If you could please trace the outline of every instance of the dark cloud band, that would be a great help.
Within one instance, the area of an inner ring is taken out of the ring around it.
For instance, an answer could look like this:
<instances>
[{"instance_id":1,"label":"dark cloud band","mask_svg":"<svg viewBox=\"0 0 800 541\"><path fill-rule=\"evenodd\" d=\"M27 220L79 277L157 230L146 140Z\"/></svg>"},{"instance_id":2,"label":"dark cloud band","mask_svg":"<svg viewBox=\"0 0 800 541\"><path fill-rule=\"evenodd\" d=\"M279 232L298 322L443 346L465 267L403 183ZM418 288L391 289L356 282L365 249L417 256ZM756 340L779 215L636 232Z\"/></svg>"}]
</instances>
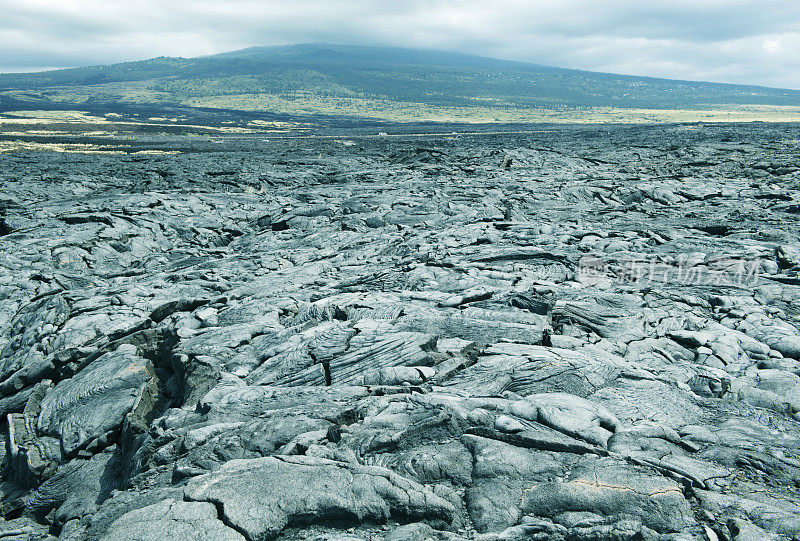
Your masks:
<instances>
[{"instance_id":1,"label":"dark cloud band","mask_svg":"<svg viewBox=\"0 0 800 541\"><path fill-rule=\"evenodd\" d=\"M248 46L308 42L393 45L450 50L566 67L634 74L800 88L800 3L795 0L677 0L654 2L635 0L562 0L558 2L531 0L411 0L403 3L372 0L302 0L297 2L240 0L216 1L118 0L5 0L0 25L0 71L18 71L22 68L87 65L161 56L194 56L236 49Z\"/></svg>"}]
</instances>

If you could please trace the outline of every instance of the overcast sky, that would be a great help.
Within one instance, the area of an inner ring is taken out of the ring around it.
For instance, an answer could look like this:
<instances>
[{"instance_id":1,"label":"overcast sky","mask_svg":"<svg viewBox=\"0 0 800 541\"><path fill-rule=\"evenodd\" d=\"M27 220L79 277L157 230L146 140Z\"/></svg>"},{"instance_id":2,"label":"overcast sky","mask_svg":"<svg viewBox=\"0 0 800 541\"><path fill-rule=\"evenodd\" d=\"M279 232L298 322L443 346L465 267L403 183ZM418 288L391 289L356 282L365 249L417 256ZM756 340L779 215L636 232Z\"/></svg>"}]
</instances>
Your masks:
<instances>
[{"instance_id":1,"label":"overcast sky","mask_svg":"<svg viewBox=\"0 0 800 541\"><path fill-rule=\"evenodd\" d=\"M396 2L369 0L0 0L0 72L26 71L117 62L163 56L198 56L253 46L314 42L387 45L448 50L555 66L640 75L776 86L800 89L800 0L408 0Z\"/></svg>"}]
</instances>

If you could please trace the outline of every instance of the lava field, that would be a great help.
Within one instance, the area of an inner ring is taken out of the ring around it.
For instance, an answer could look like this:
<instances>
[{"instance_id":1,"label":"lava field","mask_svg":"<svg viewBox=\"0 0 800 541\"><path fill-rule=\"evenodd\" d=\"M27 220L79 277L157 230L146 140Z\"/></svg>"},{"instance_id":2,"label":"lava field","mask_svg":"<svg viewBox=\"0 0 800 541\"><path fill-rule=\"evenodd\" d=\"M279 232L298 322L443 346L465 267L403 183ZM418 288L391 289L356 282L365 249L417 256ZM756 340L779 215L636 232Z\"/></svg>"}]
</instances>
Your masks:
<instances>
[{"instance_id":1,"label":"lava field","mask_svg":"<svg viewBox=\"0 0 800 541\"><path fill-rule=\"evenodd\" d=\"M0 154L0 400L1 432L0 539L125 540L233 540L312 539L320 541L725 540L800 539L800 125L696 125L560 127L508 134L239 138L162 137L159 148L172 154L15 152Z\"/></svg>"}]
</instances>

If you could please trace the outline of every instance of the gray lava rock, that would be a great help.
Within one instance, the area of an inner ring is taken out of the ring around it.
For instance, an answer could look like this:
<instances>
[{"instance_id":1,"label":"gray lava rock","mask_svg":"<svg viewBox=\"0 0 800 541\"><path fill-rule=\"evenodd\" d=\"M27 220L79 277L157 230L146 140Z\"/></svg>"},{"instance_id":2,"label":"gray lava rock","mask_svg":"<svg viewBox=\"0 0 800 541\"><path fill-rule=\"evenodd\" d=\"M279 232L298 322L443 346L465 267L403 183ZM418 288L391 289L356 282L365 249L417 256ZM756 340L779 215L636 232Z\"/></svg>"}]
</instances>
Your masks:
<instances>
[{"instance_id":1,"label":"gray lava rock","mask_svg":"<svg viewBox=\"0 0 800 541\"><path fill-rule=\"evenodd\" d=\"M609 459L588 458L581 462L572 472L567 480L539 484L531 487L525 491L522 507L525 512L536 515L553 516L567 511L590 512L603 516L630 515L638 517L644 525L658 532L677 532L692 524L693 520L691 509L679 485L662 477L639 471L625 464Z\"/></svg>"},{"instance_id":2,"label":"gray lava rock","mask_svg":"<svg viewBox=\"0 0 800 541\"><path fill-rule=\"evenodd\" d=\"M408 137L396 126L391 137L353 138L375 128L330 128L332 138L208 138L165 135L108 139L119 154L0 152L0 368L0 537L40 539L257 539L501 541L797 538L800 534L800 348L800 233L797 226L800 196L796 125L706 125L566 126L509 134Z\"/></svg>"},{"instance_id":3,"label":"gray lava rock","mask_svg":"<svg viewBox=\"0 0 800 541\"><path fill-rule=\"evenodd\" d=\"M312 457L266 457L262 459L230 461L217 472L191 480L185 491L186 497L193 501L206 501L220 505L226 521L251 539L265 539L277 536L289 523L301 520L322 522L330 520L356 522L365 520L384 521L393 515L415 518L449 521L453 519L454 509L450 503L421 486L381 468L357 466Z\"/></svg>"},{"instance_id":4,"label":"gray lava rock","mask_svg":"<svg viewBox=\"0 0 800 541\"><path fill-rule=\"evenodd\" d=\"M168 499L161 502L128 512L112 523L108 531L101 539L107 541L126 539L141 541L164 541L192 539L204 539L226 541L244 541L246 538L236 531L228 527L217 518L217 509L210 503L177 501Z\"/></svg>"},{"instance_id":5,"label":"gray lava rock","mask_svg":"<svg viewBox=\"0 0 800 541\"><path fill-rule=\"evenodd\" d=\"M70 455L119 428L126 416L136 405L148 384L154 385L155 374L151 363L137 355L136 347L126 345L97 359L71 379L63 381L50 390L41 403L41 411L37 420L37 428L40 433L60 438L65 454ZM114 441L112 436L105 441Z\"/></svg>"}]
</instances>

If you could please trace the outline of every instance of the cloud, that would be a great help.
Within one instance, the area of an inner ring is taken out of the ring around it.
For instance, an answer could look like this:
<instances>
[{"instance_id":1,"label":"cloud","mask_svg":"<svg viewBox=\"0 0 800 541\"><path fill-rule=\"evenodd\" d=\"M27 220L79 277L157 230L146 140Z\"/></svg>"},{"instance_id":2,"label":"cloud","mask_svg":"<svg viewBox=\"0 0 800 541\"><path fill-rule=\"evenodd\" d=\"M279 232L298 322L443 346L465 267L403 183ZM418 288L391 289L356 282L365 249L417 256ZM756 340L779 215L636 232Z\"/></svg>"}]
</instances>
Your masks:
<instances>
[{"instance_id":1,"label":"cloud","mask_svg":"<svg viewBox=\"0 0 800 541\"><path fill-rule=\"evenodd\" d=\"M800 3L795 0L677 0L644 2L640 0L495 0L409 0L401 3L372 0L300 0L293 2L270 0L193 0L1 0L3 16L0 20L0 72L43 67L88 65L163 56L197 56L252 46L310 42L393 45L456 51L564 67L642 75L800 88Z\"/></svg>"}]
</instances>

